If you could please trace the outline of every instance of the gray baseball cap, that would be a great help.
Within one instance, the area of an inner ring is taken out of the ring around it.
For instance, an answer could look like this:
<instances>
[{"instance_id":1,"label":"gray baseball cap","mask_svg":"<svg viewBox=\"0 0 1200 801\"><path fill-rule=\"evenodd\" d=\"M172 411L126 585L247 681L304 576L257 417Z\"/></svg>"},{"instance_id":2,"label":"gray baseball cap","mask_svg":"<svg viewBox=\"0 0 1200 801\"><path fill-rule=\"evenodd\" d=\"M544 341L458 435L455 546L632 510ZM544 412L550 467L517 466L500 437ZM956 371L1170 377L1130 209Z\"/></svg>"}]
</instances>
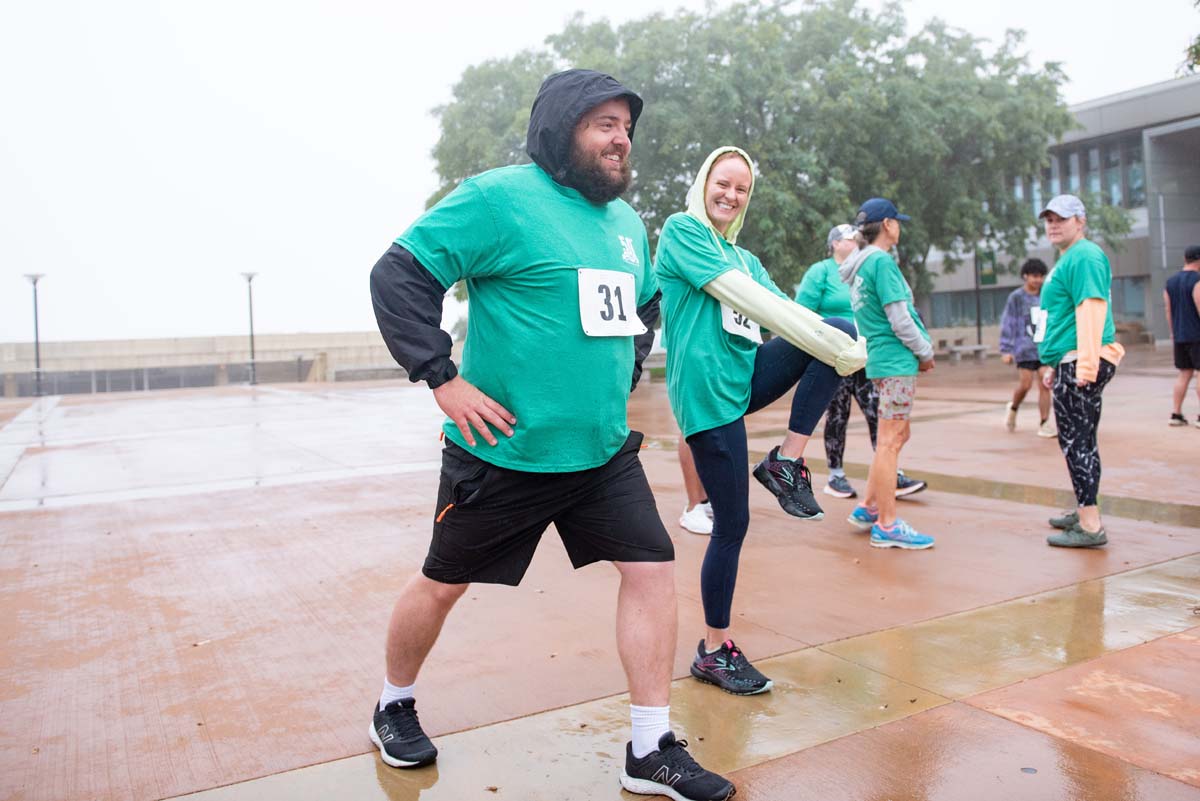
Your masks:
<instances>
[{"instance_id":1,"label":"gray baseball cap","mask_svg":"<svg viewBox=\"0 0 1200 801\"><path fill-rule=\"evenodd\" d=\"M827 247L830 247L835 242L842 240L853 239L857 234L856 228L848 224L840 224L831 229L827 237Z\"/></svg>"},{"instance_id":2,"label":"gray baseball cap","mask_svg":"<svg viewBox=\"0 0 1200 801\"><path fill-rule=\"evenodd\" d=\"M1077 216L1086 219L1086 210L1082 201L1076 196L1069 194L1060 194L1050 200L1039 214L1037 218L1042 219L1048 212L1052 212L1065 219Z\"/></svg>"}]
</instances>

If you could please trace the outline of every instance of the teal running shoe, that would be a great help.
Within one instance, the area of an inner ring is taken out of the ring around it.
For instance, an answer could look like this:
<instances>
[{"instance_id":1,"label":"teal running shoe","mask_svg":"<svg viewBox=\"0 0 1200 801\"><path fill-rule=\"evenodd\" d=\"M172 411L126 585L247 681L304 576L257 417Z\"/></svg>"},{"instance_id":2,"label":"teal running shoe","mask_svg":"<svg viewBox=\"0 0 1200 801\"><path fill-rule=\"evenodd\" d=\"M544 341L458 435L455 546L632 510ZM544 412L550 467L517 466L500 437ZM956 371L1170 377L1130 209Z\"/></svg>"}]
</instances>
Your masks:
<instances>
[{"instance_id":1,"label":"teal running shoe","mask_svg":"<svg viewBox=\"0 0 1200 801\"><path fill-rule=\"evenodd\" d=\"M863 505L857 505L846 520L860 530L865 532L871 530L878 520L878 514L870 511Z\"/></svg>"},{"instance_id":2,"label":"teal running shoe","mask_svg":"<svg viewBox=\"0 0 1200 801\"><path fill-rule=\"evenodd\" d=\"M895 547L905 549L927 549L934 545L934 538L919 533L903 520L898 519L890 529L885 529L878 522L873 526L871 532L870 544L874 547L887 548Z\"/></svg>"}]
</instances>

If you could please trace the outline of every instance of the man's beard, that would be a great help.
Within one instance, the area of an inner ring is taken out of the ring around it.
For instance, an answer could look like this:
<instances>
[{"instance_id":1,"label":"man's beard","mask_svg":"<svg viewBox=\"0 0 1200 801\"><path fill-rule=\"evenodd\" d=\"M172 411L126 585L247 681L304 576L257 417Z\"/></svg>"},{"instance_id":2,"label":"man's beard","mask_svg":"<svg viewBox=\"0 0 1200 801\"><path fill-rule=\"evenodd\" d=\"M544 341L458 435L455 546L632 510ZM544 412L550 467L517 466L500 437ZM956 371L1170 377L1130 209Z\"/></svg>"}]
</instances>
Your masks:
<instances>
[{"instance_id":1,"label":"man's beard","mask_svg":"<svg viewBox=\"0 0 1200 801\"><path fill-rule=\"evenodd\" d=\"M631 168L627 158L622 160L620 173L615 175L603 164L602 157L590 157L579 150L573 142L565 177L569 186L574 188L589 201L598 204L606 204L618 198L628 189L631 182Z\"/></svg>"}]
</instances>

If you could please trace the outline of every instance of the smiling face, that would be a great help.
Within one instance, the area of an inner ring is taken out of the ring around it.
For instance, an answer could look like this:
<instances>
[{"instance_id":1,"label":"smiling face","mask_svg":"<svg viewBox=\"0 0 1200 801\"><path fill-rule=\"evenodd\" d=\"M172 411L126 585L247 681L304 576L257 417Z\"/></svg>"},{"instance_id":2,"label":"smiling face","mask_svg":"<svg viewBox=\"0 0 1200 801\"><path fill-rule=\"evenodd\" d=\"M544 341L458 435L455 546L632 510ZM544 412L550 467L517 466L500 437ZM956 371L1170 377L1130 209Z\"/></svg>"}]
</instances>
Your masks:
<instances>
[{"instance_id":1,"label":"smiling face","mask_svg":"<svg viewBox=\"0 0 1200 801\"><path fill-rule=\"evenodd\" d=\"M632 143L629 134L632 122L628 101L620 97L600 104L585 112L577 124L574 132L567 174L568 183L594 203L607 203L617 198L628 188L631 178L629 159Z\"/></svg>"},{"instance_id":2,"label":"smiling face","mask_svg":"<svg viewBox=\"0 0 1200 801\"><path fill-rule=\"evenodd\" d=\"M1085 225L1084 219L1078 216L1064 218L1052 211L1046 211L1042 217L1047 238L1053 246L1063 252L1083 237Z\"/></svg>"},{"instance_id":3,"label":"smiling face","mask_svg":"<svg viewBox=\"0 0 1200 801\"><path fill-rule=\"evenodd\" d=\"M705 184L704 195L706 213L713 225L720 233L725 234L729 226L742 211L747 203L753 180L751 169L744 159L735 152L721 157L712 167Z\"/></svg>"}]
</instances>

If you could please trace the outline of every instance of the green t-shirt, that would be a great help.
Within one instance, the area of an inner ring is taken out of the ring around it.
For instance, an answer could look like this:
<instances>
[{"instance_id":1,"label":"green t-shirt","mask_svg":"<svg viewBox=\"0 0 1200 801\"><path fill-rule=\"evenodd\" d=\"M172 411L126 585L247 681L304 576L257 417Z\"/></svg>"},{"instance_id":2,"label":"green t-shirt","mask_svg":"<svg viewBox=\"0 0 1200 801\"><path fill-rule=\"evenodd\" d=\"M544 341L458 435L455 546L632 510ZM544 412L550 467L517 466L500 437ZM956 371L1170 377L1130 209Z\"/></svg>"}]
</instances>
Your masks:
<instances>
[{"instance_id":1,"label":"green t-shirt","mask_svg":"<svg viewBox=\"0 0 1200 801\"><path fill-rule=\"evenodd\" d=\"M830 257L809 267L803 277L795 298L797 302L823 317L837 316L854 322L849 287L839 278L837 261Z\"/></svg>"},{"instance_id":2,"label":"green t-shirt","mask_svg":"<svg viewBox=\"0 0 1200 801\"><path fill-rule=\"evenodd\" d=\"M1075 308L1088 299L1097 298L1107 302L1107 310L1101 343L1102 347L1115 341L1115 330L1112 313L1111 294L1112 275L1108 259L1101 248L1090 240L1081 239L1065 251L1060 257L1044 283L1041 295L1041 309L1046 316L1044 337L1038 345L1040 362L1057 366L1067 353L1077 349L1077 336Z\"/></svg>"},{"instance_id":3,"label":"green t-shirt","mask_svg":"<svg viewBox=\"0 0 1200 801\"><path fill-rule=\"evenodd\" d=\"M749 404L751 380L758 343L727 331L723 328L721 303L701 289L712 280L733 268L749 274L756 282L784 298L788 297L777 288L758 259L745 249L732 245L691 215L678 212L666 220L655 254L655 270L662 293L663 343L667 353L667 387L672 410L684 436L722 426L743 416Z\"/></svg>"},{"instance_id":4,"label":"green t-shirt","mask_svg":"<svg viewBox=\"0 0 1200 801\"><path fill-rule=\"evenodd\" d=\"M929 336L912 302L913 293L895 261L885 252L879 250L868 255L856 273L850 290L852 307L860 334L866 338L868 354L866 369L868 378L915 375L919 372L917 357L895 336L884 307L893 302L906 302L910 314L921 334L928 342Z\"/></svg>"},{"instance_id":5,"label":"green t-shirt","mask_svg":"<svg viewBox=\"0 0 1200 801\"><path fill-rule=\"evenodd\" d=\"M477 446L468 446L452 420L443 425L446 436L484 461L514 470L544 473L577 471L605 464L628 437L626 411L634 360L633 335L585 335L582 313L594 330L612 332L611 326L639 325L636 309L657 292L644 224L627 202L616 200L600 207L551 179L538 165L530 164L493 170L467 180L421 217L396 242L410 251L445 287L465 279L470 300L467 337L460 371L463 377L513 413L517 420L511 439L497 432L498 445L492 447L476 433ZM598 275L581 269L611 271L600 285L586 283Z\"/></svg>"}]
</instances>

